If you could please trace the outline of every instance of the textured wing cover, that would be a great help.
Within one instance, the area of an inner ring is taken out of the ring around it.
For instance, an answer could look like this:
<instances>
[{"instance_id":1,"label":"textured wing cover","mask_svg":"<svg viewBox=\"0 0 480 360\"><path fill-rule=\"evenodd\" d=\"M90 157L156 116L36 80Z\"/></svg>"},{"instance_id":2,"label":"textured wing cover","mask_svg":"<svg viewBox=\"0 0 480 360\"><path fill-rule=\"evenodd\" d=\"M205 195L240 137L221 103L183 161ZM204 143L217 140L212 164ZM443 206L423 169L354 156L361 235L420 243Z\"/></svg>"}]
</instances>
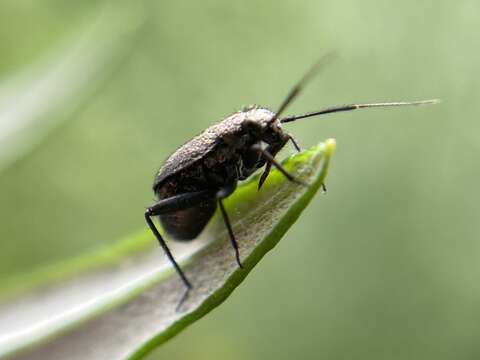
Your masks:
<instances>
[{"instance_id":1,"label":"textured wing cover","mask_svg":"<svg viewBox=\"0 0 480 360\"><path fill-rule=\"evenodd\" d=\"M261 108L252 108L247 111L243 111L235 113L218 123L208 128L199 135L195 137L175 151L165 162L159 171L156 177L154 187L158 186L168 177L172 176L198 161L215 148L222 140L224 136L237 134L241 132L243 122L247 119L255 121L263 121L270 118L273 114L270 110Z\"/></svg>"}]
</instances>

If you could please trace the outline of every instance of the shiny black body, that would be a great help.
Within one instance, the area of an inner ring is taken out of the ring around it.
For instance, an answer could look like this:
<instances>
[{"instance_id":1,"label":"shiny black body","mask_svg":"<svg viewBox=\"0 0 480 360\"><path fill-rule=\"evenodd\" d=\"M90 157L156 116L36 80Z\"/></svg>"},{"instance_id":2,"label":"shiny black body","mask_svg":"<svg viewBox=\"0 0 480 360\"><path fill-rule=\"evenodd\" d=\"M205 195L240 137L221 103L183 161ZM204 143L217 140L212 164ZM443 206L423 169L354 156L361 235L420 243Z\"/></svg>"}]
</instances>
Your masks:
<instances>
[{"instance_id":1,"label":"shiny black body","mask_svg":"<svg viewBox=\"0 0 480 360\"><path fill-rule=\"evenodd\" d=\"M273 165L291 181L301 183L285 170L275 159L276 154L290 141L300 150L293 138L282 129L282 124L305 118L326 114L366 108L429 104L437 102L433 100L410 102L396 102L341 105L305 114L281 118L279 117L300 92L304 85L329 57L324 57L312 67L292 89L276 112L260 107L250 107L235 113L207 129L174 152L165 162L155 177L153 189L158 201L145 211L145 220L187 288L186 292L179 305L186 299L192 286L182 270L178 265L163 238L154 225L152 217L158 217L167 235L174 240L189 241L197 237L212 217L218 205L224 219L235 254L238 265L242 268L238 246L228 215L223 205L223 200L235 190L238 181L247 178L260 168L264 168L263 173L259 180L259 190L267 177Z\"/></svg>"},{"instance_id":2,"label":"shiny black body","mask_svg":"<svg viewBox=\"0 0 480 360\"><path fill-rule=\"evenodd\" d=\"M282 148L290 137L282 131L279 121L270 122L275 114L267 109L253 107L231 115L219 123L212 126L180 148L169 157L159 171L155 179L153 189L158 199L161 200L176 195L207 190L211 191L212 196L201 201L197 205L171 213L159 215L163 228L175 240L190 240L196 238L211 218L217 206L217 199L215 194L222 189L234 187L238 181L248 178L253 172L265 165L265 160L256 148L263 142L267 144L269 152L273 155Z\"/></svg>"},{"instance_id":3,"label":"shiny black body","mask_svg":"<svg viewBox=\"0 0 480 360\"><path fill-rule=\"evenodd\" d=\"M153 188L158 201L144 213L146 221L187 288L184 298L180 301L179 306L187 296L191 285L186 276L176 262L165 242L152 221L152 217L158 216L166 233L174 240L187 241L196 238L212 217L218 204L227 227L238 265L242 267L238 247L229 218L222 201L234 191L239 180L244 180L259 168L265 166L264 172L260 179L259 189L267 177L272 165L276 166L290 181L296 181L274 158L277 153L290 139L298 147L291 136L282 130L280 122L274 113L267 109L258 107L250 107L234 114L208 129L182 146L167 159L155 178ZM261 143L267 144L265 150Z\"/></svg>"}]
</instances>

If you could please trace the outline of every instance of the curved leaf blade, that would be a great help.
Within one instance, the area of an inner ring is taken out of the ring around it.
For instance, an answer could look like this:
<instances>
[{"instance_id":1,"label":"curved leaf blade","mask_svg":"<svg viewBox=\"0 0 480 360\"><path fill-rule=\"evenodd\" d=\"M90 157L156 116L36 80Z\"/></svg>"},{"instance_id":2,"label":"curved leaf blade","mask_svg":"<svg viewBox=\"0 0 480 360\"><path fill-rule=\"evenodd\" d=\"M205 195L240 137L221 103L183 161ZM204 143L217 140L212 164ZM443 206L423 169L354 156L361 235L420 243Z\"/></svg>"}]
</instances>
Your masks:
<instances>
[{"instance_id":1,"label":"curved leaf blade","mask_svg":"<svg viewBox=\"0 0 480 360\"><path fill-rule=\"evenodd\" d=\"M200 238L189 244L171 244L174 252L194 285L194 290L179 312L175 310L184 290L183 284L174 273L168 263L159 264L159 251L152 251L150 246L132 251L132 255L119 256L105 261L104 257L92 260L89 265L94 265L97 259L101 265L92 266L93 272L71 272L72 278L33 293L31 297L0 308L0 324L8 324L6 329L0 331L0 355L10 354L15 359L45 359L58 358L81 359L111 359L140 358L154 348L164 342L223 302L268 251L272 249L298 217L317 191L326 176L329 162L335 148L335 140L328 140L310 149L292 156L284 162L284 166L311 186L305 187L290 183L277 171L273 171L261 191L257 191L258 176L241 185L226 203L240 248L244 269L238 268L222 221L217 214ZM24 327L12 329L9 325L18 321L23 314Z\"/></svg>"}]
</instances>

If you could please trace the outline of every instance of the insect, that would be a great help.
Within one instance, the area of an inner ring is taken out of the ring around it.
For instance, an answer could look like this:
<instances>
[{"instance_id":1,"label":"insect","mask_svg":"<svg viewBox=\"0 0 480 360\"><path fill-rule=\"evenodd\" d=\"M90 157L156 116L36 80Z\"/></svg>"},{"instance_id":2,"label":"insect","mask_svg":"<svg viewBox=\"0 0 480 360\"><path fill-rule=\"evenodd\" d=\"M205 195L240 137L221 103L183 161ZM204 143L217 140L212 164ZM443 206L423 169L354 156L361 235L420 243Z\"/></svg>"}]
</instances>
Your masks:
<instances>
[{"instance_id":1,"label":"insect","mask_svg":"<svg viewBox=\"0 0 480 360\"><path fill-rule=\"evenodd\" d=\"M432 104L438 100L430 100L406 102L369 103L342 105L325 108L321 110L300 115L282 117L283 113L327 59L327 55L319 60L300 80L290 91L277 110L273 112L266 108L253 106L235 113L209 128L176 150L165 162L154 179L153 189L158 201L146 210L145 215L146 222L186 287L186 291L179 303L179 307L189 295L192 285L178 264L151 218L158 216L167 235L174 240L189 241L197 237L212 217L218 205L223 217L238 266L242 268L238 244L228 215L222 201L235 191L238 181L246 179L259 169L264 168L258 184L259 191L267 178L273 165L291 182L302 183L279 164L274 157L289 141L300 152L300 148L292 136L282 128L282 124L302 119L331 113L348 111L365 108L387 107Z\"/></svg>"}]
</instances>

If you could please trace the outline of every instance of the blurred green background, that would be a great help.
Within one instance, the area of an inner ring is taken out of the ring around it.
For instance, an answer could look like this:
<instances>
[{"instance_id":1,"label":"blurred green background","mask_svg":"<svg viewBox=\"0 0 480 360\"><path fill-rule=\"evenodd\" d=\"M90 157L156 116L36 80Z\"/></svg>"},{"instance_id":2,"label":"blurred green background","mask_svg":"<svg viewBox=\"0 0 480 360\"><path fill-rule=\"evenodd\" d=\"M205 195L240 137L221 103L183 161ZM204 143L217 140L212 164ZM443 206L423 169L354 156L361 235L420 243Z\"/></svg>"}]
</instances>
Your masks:
<instances>
[{"instance_id":1,"label":"blurred green background","mask_svg":"<svg viewBox=\"0 0 480 360\"><path fill-rule=\"evenodd\" d=\"M444 103L431 107L362 111L305 120L287 126L305 148L328 137L337 138L337 150L328 179L328 193L317 197L277 247L222 306L150 355L148 359L292 359L477 359L480 355L480 223L477 219L480 203L477 182L480 176L478 103L480 63L479 2L474 0L444 1L256 1L228 2L219 0L162 2L158 1L75 2L62 0L23 1L3 0L0 5L0 145L2 154L12 154L0 161L0 280L105 244L143 228L143 209L152 202L151 185L154 173L168 154L209 125L247 104L256 103L275 108L302 73L322 54L334 50L341 55L307 89L287 113L301 113L340 103L441 98ZM46 81L54 91L39 91L37 108L22 97L37 86L35 74L58 69L66 56L67 71ZM13 125L22 123L8 141L2 141ZM27 118L16 115L14 110L31 108Z\"/></svg>"}]
</instances>

